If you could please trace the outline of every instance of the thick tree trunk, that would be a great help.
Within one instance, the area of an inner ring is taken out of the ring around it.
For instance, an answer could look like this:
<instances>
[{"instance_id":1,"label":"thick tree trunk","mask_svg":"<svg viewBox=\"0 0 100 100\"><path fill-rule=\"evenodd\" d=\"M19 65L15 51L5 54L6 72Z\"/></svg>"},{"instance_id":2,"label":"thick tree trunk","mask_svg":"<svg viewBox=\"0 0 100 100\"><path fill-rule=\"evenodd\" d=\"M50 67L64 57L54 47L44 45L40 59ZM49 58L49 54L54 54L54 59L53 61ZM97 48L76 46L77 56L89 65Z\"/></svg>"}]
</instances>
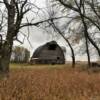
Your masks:
<instances>
[{"instance_id":1,"label":"thick tree trunk","mask_svg":"<svg viewBox=\"0 0 100 100\"><path fill-rule=\"evenodd\" d=\"M15 20L14 22L15 18L15 5L13 0L11 0L10 3L10 5L8 2L4 1L6 7L8 11L8 19L6 20L8 20L7 35L5 40L3 44L2 42L1 56L0 63L0 71L5 73L5 75L8 71L9 73L9 66L12 49L13 43L13 41L14 36L16 36L15 28L16 30L15 24Z\"/></svg>"},{"instance_id":2,"label":"thick tree trunk","mask_svg":"<svg viewBox=\"0 0 100 100\"><path fill-rule=\"evenodd\" d=\"M10 58L6 57L3 57L0 62L0 72L4 73L8 73L9 71L9 60L8 59Z\"/></svg>"},{"instance_id":3,"label":"thick tree trunk","mask_svg":"<svg viewBox=\"0 0 100 100\"><path fill-rule=\"evenodd\" d=\"M4 73L8 73L9 71L9 66L11 54L12 50L13 40L11 40L11 42L6 41L3 45L2 48L1 54L0 65L0 72Z\"/></svg>"}]
</instances>

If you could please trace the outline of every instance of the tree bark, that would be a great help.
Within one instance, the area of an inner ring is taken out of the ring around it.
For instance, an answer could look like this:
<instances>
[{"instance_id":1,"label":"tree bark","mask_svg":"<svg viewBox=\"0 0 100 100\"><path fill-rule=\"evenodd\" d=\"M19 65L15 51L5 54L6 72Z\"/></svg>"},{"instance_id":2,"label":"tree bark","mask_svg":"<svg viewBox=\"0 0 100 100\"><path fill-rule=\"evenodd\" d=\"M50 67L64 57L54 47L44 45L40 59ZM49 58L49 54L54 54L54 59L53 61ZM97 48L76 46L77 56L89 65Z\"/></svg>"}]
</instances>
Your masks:
<instances>
[{"instance_id":1,"label":"tree bark","mask_svg":"<svg viewBox=\"0 0 100 100\"><path fill-rule=\"evenodd\" d=\"M7 24L8 22L7 31L7 35L5 40L3 44L2 42L1 56L0 63L0 72L6 73L5 74L9 72L9 66L10 60L12 49L13 43L13 39L15 35L16 34L15 29L16 28L14 23L15 17L15 5L13 1L14 0L11 0L10 4L7 4L9 3L5 1L7 0L4 0L4 2L8 11L8 20Z\"/></svg>"},{"instance_id":2,"label":"tree bark","mask_svg":"<svg viewBox=\"0 0 100 100\"><path fill-rule=\"evenodd\" d=\"M91 64L90 55L88 43L89 42L88 39L88 35L87 26L85 22L83 17L81 16L84 27L84 33L86 44L86 50L88 61L88 65L90 68Z\"/></svg>"},{"instance_id":3,"label":"tree bark","mask_svg":"<svg viewBox=\"0 0 100 100\"><path fill-rule=\"evenodd\" d=\"M88 65L90 68L91 64L90 55L89 51L88 40L87 36L85 36L86 46L86 50L88 61Z\"/></svg>"},{"instance_id":4,"label":"tree bark","mask_svg":"<svg viewBox=\"0 0 100 100\"><path fill-rule=\"evenodd\" d=\"M7 41L5 41L4 45L3 43L1 54L2 52L0 62L0 71L2 72L6 72L4 73L9 72L9 66L10 60L12 49L13 44L13 40L11 40L10 43Z\"/></svg>"},{"instance_id":5,"label":"tree bark","mask_svg":"<svg viewBox=\"0 0 100 100\"><path fill-rule=\"evenodd\" d=\"M0 72L7 73L9 72L9 66L10 60L12 49L13 44L13 40L9 41L11 42L5 41L5 42L2 47L1 53L0 66Z\"/></svg>"}]
</instances>

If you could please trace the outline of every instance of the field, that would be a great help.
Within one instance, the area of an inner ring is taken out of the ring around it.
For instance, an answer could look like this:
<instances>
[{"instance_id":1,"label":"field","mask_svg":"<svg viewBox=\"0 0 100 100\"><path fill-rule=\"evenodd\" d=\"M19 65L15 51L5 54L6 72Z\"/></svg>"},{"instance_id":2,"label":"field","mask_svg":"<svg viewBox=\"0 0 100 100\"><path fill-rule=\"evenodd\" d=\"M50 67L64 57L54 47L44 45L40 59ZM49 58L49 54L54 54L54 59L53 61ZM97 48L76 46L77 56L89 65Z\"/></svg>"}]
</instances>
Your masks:
<instances>
[{"instance_id":1,"label":"field","mask_svg":"<svg viewBox=\"0 0 100 100\"><path fill-rule=\"evenodd\" d=\"M8 78L1 78L0 81L0 100L100 100L100 73L98 70L100 69L91 69L87 70L84 65L77 65L77 67L75 69L71 68L69 64L65 65L38 65L30 66L25 64L19 65L14 64L12 65L11 66L10 73Z\"/></svg>"}]
</instances>

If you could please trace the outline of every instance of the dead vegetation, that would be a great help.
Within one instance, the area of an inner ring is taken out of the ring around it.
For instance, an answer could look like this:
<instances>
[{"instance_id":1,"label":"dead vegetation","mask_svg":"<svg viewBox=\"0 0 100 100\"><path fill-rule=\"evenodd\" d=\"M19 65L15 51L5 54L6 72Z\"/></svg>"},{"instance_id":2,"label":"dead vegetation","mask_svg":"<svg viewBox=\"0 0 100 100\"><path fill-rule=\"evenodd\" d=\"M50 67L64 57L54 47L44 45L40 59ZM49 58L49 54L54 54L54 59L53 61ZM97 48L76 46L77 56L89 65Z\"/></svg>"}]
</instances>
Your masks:
<instances>
[{"instance_id":1,"label":"dead vegetation","mask_svg":"<svg viewBox=\"0 0 100 100\"><path fill-rule=\"evenodd\" d=\"M66 65L67 66L57 68L58 65L54 65L57 67L48 68L42 66L43 68L33 68L25 69L26 68L18 69L12 69L11 71L8 79L1 79L0 82L0 100L100 100L100 73L94 73L91 71L84 70L81 68L77 68L73 69L69 67ZM47 66L49 65L44 65Z\"/></svg>"}]
</instances>

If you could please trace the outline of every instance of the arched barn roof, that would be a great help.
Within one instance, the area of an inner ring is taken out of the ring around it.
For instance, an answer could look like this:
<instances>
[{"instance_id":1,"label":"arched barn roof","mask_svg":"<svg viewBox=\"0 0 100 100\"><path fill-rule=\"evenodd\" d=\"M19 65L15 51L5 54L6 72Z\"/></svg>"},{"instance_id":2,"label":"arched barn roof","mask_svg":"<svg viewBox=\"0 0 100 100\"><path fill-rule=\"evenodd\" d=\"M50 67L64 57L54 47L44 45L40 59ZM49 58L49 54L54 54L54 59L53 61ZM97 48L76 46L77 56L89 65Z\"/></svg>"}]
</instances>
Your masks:
<instances>
[{"instance_id":1,"label":"arched barn roof","mask_svg":"<svg viewBox=\"0 0 100 100\"><path fill-rule=\"evenodd\" d=\"M43 47L44 46L41 46L37 48L34 53L32 57L37 58L39 54Z\"/></svg>"},{"instance_id":2,"label":"arched barn roof","mask_svg":"<svg viewBox=\"0 0 100 100\"><path fill-rule=\"evenodd\" d=\"M61 64L65 63L65 59L63 50L62 49L57 43L56 41L50 41L52 42L47 42L47 43L37 48L33 54L31 61L35 62L34 61L35 58L35 60L38 59L38 61L36 62L41 63L53 63L51 62L58 63L63 63Z\"/></svg>"}]
</instances>

